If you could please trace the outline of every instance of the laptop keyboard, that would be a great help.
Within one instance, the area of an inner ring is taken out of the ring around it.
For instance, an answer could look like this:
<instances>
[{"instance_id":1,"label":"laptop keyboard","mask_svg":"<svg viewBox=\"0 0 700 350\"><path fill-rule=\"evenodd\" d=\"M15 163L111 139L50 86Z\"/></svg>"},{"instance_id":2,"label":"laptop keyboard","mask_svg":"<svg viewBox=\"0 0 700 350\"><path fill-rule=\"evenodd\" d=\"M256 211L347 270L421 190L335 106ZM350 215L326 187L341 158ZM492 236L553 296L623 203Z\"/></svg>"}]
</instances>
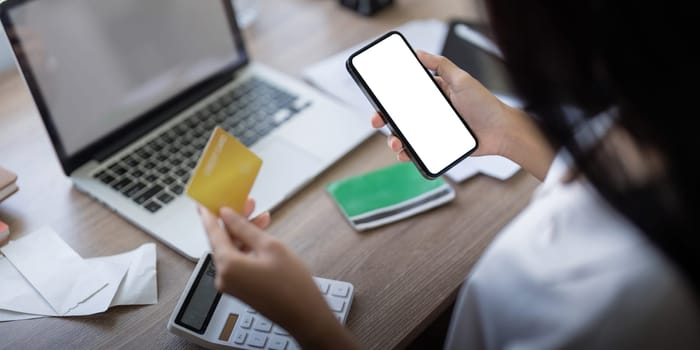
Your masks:
<instances>
[{"instance_id":1,"label":"laptop keyboard","mask_svg":"<svg viewBox=\"0 0 700 350\"><path fill-rule=\"evenodd\" d=\"M252 78L228 91L128 155L107 165L92 176L94 177L152 213L156 212L182 194L201 153L205 146L215 126L221 126L245 145L250 146L308 106L310 102L303 100L260 79Z\"/></svg>"}]
</instances>

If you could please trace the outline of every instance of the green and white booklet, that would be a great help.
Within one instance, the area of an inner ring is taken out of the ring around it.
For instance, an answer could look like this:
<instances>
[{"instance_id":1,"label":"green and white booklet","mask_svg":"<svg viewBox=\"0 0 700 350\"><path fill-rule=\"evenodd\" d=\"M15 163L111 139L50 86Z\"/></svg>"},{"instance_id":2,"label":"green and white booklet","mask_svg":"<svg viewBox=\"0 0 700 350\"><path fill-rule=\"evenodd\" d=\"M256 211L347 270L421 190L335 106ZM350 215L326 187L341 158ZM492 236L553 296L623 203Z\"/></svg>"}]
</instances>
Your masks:
<instances>
[{"instance_id":1,"label":"green and white booklet","mask_svg":"<svg viewBox=\"0 0 700 350\"><path fill-rule=\"evenodd\" d=\"M329 184L327 190L349 222L356 230L360 231L373 228L412 216L448 202L455 198L455 190L441 178L430 180L425 179L419 172L412 163L399 163L364 174L340 180Z\"/></svg>"}]
</instances>

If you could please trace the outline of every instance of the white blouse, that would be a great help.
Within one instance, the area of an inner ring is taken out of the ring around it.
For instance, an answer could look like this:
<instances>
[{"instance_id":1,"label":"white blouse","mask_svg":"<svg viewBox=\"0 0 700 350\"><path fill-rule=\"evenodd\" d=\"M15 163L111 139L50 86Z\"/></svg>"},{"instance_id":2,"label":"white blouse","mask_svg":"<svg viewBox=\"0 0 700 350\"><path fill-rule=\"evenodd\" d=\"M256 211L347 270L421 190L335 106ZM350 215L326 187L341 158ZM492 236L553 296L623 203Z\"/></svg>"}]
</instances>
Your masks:
<instances>
[{"instance_id":1,"label":"white blouse","mask_svg":"<svg viewBox=\"0 0 700 350\"><path fill-rule=\"evenodd\" d=\"M551 166L544 182L535 193L531 204L500 233L481 258L466 281L457 299L445 345L445 349L538 349L585 348L638 349L642 348L685 349L700 349L700 303L682 277L662 254L644 238L637 228L606 203L589 184L583 181L562 184L560 180L568 168L560 155Z\"/></svg>"}]
</instances>

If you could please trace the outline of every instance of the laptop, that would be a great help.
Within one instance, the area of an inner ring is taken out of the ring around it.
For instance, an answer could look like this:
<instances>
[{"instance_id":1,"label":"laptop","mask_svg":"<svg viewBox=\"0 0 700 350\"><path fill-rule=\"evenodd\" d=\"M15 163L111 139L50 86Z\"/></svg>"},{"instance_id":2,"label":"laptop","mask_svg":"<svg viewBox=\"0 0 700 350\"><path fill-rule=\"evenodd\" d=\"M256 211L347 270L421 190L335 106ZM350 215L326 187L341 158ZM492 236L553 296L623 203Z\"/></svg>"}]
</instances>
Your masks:
<instances>
[{"instance_id":1,"label":"laptop","mask_svg":"<svg viewBox=\"0 0 700 350\"><path fill-rule=\"evenodd\" d=\"M257 213L274 208L373 133L367 120L296 79L249 59L230 0L7 0L1 4L0 15L5 30L12 44L17 62L47 130L63 169L77 187L191 260L197 260L209 246L197 213L195 202L183 194L190 175L214 127L220 125L263 158L263 165L251 193L257 202Z\"/></svg>"}]
</instances>

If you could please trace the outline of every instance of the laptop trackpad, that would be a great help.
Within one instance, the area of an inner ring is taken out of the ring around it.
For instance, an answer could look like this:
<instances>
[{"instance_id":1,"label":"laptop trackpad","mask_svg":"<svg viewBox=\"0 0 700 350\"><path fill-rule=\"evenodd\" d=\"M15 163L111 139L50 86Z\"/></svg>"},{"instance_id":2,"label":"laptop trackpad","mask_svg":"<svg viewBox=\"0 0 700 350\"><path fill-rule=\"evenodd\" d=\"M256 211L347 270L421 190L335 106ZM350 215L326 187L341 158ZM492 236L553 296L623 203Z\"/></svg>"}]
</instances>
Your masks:
<instances>
[{"instance_id":1,"label":"laptop trackpad","mask_svg":"<svg viewBox=\"0 0 700 350\"><path fill-rule=\"evenodd\" d=\"M251 149L264 161L252 190L250 196L256 200L256 209L254 215L272 209L320 172L322 168L322 161L281 138L268 137L256 144Z\"/></svg>"}]
</instances>

